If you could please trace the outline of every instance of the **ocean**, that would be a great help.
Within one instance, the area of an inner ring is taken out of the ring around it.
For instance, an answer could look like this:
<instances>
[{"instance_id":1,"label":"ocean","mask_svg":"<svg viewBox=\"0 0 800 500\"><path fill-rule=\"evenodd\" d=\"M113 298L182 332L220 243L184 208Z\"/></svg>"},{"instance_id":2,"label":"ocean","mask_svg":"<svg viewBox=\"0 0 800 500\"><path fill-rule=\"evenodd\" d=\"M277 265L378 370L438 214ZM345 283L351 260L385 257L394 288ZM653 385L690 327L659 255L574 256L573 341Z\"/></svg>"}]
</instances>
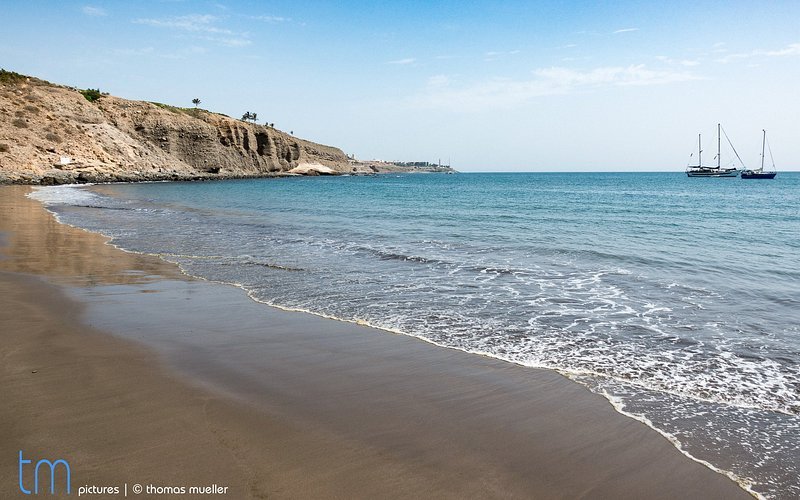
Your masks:
<instances>
[{"instance_id":1,"label":"ocean","mask_svg":"<svg viewBox=\"0 0 800 500\"><path fill-rule=\"evenodd\" d=\"M367 324L441 345L533 367L555 370L607 398L619 412L646 423L666 436L687 455L734 478L753 491L770 498L800 498L800 173L780 172L775 180L689 179L682 173L554 173L420 174L268 179L41 188L34 193L61 221L108 235L122 249L159 256L180 266L187 274L243 287L253 299L277 307Z\"/></svg>"}]
</instances>

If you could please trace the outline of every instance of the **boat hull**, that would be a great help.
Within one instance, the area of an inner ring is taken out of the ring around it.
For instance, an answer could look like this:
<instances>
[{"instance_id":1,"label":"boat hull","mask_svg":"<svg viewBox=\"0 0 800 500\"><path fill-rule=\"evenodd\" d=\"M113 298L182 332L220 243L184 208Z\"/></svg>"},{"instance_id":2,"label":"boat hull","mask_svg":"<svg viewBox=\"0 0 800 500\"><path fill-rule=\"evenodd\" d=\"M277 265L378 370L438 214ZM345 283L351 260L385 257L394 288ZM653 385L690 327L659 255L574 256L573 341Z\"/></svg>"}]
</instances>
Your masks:
<instances>
[{"instance_id":1,"label":"boat hull","mask_svg":"<svg viewBox=\"0 0 800 500\"><path fill-rule=\"evenodd\" d=\"M740 174L738 170L726 170L709 169L705 170L698 170L694 171L690 170L686 172L688 177L736 177Z\"/></svg>"},{"instance_id":2,"label":"boat hull","mask_svg":"<svg viewBox=\"0 0 800 500\"><path fill-rule=\"evenodd\" d=\"M762 172L748 171L744 171L741 175L741 179L772 179L776 176L776 172Z\"/></svg>"}]
</instances>

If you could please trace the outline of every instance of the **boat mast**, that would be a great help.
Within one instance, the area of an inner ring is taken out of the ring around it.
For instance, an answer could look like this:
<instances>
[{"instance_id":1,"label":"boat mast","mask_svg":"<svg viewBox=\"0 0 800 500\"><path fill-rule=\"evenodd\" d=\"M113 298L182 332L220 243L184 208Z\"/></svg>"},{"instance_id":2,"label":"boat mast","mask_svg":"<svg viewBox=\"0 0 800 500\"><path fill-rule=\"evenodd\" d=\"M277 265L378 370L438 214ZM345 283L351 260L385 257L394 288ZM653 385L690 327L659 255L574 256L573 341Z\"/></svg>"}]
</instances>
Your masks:
<instances>
[{"instance_id":1,"label":"boat mast","mask_svg":"<svg viewBox=\"0 0 800 500\"><path fill-rule=\"evenodd\" d=\"M701 139L701 134L698 134L698 167L702 167L702 159L701 154L702 156Z\"/></svg>"},{"instance_id":2,"label":"boat mast","mask_svg":"<svg viewBox=\"0 0 800 500\"><path fill-rule=\"evenodd\" d=\"M721 124L718 123L718 150L717 157L718 163L717 168L719 169L721 166Z\"/></svg>"},{"instance_id":3,"label":"boat mast","mask_svg":"<svg viewBox=\"0 0 800 500\"><path fill-rule=\"evenodd\" d=\"M766 133L765 129L762 129L763 133L762 144L761 167L761 171L763 171L764 167L765 147L765 141Z\"/></svg>"}]
</instances>

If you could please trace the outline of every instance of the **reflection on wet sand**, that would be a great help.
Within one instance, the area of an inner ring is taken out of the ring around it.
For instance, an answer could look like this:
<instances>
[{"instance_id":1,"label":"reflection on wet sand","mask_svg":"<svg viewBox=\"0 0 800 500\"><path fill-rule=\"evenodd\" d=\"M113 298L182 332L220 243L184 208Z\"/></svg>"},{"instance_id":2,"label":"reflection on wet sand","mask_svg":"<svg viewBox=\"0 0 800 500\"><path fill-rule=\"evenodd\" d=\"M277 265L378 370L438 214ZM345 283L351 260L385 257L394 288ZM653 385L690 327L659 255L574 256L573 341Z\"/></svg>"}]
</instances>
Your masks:
<instances>
[{"instance_id":1,"label":"reflection on wet sand","mask_svg":"<svg viewBox=\"0 0 800 500\"><path fill-rule=\"evenodd\" d=\"M31 188L24 186L2 186L0 193L0 253L4 258L0 260L0 270L46 276L58 279L77 286L89 286L101 284L136 284L166 277L176 277L181 274L175 267L155 257L125 252L106 244L107 238L97 234L59 223L53 215L43 210L41 204L24 196Z\"/></svg>"}]
</instances>

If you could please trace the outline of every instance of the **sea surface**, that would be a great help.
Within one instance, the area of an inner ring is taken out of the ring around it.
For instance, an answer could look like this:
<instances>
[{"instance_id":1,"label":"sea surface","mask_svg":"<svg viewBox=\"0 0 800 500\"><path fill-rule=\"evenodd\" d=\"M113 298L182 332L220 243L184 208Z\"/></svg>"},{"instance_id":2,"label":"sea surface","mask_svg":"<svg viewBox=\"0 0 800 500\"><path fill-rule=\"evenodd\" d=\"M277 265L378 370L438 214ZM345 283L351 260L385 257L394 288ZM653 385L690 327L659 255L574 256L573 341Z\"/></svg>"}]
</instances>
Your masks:
<instances>
[{"instance_id":1,"label":"sea surface","mask_svg":"<svg viewBox=\"0 0 800 500\"><path fill-rule=\"evenodd\" d=\"M780 172L775 180L692 179L677 173L560 173L388 175L369 177L296 178L42 188L35 193L62 221L111 236L114 244L126 250L156 255L178 264L188 274L244 287L253 299L275 306L364 323L453 348L558 371L608 398L618 411L655 427L688 455L736 479L748 489L770 498L800 498L800 173Z\"/></svg>"}]
</instances>

